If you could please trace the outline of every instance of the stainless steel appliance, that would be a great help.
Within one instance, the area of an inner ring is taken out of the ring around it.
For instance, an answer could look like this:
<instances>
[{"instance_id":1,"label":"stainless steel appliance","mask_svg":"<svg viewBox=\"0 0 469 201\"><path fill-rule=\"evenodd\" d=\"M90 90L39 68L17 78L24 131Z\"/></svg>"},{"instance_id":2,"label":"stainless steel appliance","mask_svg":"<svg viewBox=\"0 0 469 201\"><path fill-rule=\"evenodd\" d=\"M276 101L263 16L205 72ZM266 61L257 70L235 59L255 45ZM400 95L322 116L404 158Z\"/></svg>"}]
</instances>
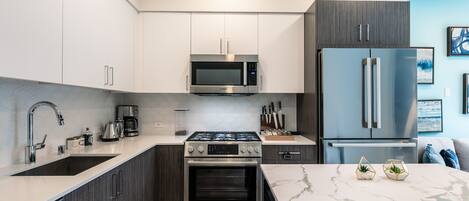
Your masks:
<instances>
[{"instance_id":1,"label":"stainless steel appliance","mask_svg":"<svg viewBox=\"0 0 469 201\"><path fill-rule=\"evenodd\" d=\"M191 83L190 92L195 94L206 95L231 95L235 94L242 95L248 95L258 93L259 89L258 84L258 66L257 68L258 59L258 55L191 55Z\"/></svg>"},{"instance_id":2,"label":"stainless steel appliance","mask_svg":"<svg viewBox=\"0 0 469 201\"><path fill-rule=\"evenodd\" d=\"M122 122L123 126L123 134L127 137L132 137L140 135L139 134L138 128L139 130L138 116L138 106L134 105L120 105L116 107L116 121L118 122Z\"/></svg>"},{"instance_id":3,"label":"stainless steel appliance","mask_svg":"<svg viewBox=\"0 0 469 201\"><path fill-rule=\"evenodd\" d=\"M262 193L262 174L260 168L262 152L261 147L261 142L258 136L255 132L196 132L188 138L185 144L185 158L184 201L202 201L209 200L226 201L230 200L245 201L260 201Z\"/></svg>"},{"instance_id":4,"label":"stainless steel appliance","mask_svg":"<svg viewBox=\"0 0 469 201\"><path fill-rule=\"evenodd\" d=\"M122 125L116 122L110 122L106 124L103 132L101 136L101 140L104 141L115 141L119 140L120 136L123 131Z\"/></svg>"},{"instance_id":5,"label":"stainless steel appliance","mask_svg":"<svg viewBox=\"0 0 469 201\"><path fill-rule=\"evenodd\" d=\"M318 73L320 101L319 108L320 131L322 159L324 163L356 163L363 155L373 163L382 163L387 159L401 159L408 163L417 163L417 113L416 50L411 48L405 49L333 49L322 49L319 54L319 61L320 65Z\"/></svg>"}]
</instances>

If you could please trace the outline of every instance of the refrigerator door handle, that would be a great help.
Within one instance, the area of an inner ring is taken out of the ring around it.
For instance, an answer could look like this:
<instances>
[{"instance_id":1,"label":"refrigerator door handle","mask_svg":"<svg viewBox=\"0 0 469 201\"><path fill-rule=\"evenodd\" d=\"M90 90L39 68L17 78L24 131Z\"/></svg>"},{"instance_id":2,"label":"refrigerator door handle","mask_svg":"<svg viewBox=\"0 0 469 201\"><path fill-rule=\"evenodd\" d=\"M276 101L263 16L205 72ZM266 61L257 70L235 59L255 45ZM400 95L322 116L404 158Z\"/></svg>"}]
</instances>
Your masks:
<instances>
[{"instance_id":1,"label":"refrigerator door handle","mask_svg":"<svg viewBox=\"0 0 469 201\"><path fill-rule=\"evenodd\" d=\"M402 148L406 147L410 148L417 147L417 143L413 142L397 142L395 143L329 143L329 146L339 148L348 148L346 147L353 148Z\"/></svg>"},{"instance_id":2,"label":"refrigerator door handle","mask_svg":"<svg viewBox=\"0 0 469 201\"><path fill-rule=\"evenodd\" d=\"M381 113L381 108L382 110L381 103L381 59L378 57L372 60L372 66L374 67L373 72L374 79L372 80L374 81L373 86L373 91L374 95L373 100L373 127L378 129L382 128Z\"/></svg>"},{"instance_id":3,"label":"refrigerator door handle","mask_svg":"<svg viewBox=\"0 0 469 201\"><path fill-rule=\"evenodd\" d=\"M372 89L371 84L372 82L371 64L371 58L365 58L367 59L363 59L363 81L362 88L363 92L362 99L362 126L365 128L372 128L372 123L371 125L372 119Z\"/></svg>"}]
</instances>

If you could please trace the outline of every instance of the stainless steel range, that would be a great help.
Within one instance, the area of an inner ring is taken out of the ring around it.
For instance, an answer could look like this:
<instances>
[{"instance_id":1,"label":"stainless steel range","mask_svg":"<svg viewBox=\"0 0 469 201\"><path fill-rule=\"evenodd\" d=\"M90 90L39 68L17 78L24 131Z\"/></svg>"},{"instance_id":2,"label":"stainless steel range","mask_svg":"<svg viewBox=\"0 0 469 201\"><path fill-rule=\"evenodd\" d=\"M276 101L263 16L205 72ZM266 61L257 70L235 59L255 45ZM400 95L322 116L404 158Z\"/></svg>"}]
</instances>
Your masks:
<instances>
[{"instance_id":1,"label":"stainless steel range","mask_svg":"<svg viewBox=\"0 0 469 201\"><path fill-rule=\"evenodd\" d=\"M185 141L185 186L184 201L199 201L212 200L223 201L227 200L248 201L261 201L262 189L262 174L260 168L262 152L261 148L262 146L261 140L255 132L196 132Z\"/></svg>"}]
</instances>

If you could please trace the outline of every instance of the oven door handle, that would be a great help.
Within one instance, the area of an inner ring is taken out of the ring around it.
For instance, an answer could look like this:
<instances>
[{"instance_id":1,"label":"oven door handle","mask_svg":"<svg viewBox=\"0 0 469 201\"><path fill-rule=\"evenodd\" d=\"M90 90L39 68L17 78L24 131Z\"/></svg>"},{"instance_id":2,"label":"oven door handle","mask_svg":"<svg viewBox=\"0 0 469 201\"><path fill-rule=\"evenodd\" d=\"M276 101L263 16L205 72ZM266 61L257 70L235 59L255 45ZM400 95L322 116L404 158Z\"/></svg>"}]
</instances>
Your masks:
<instances>
[{"instance_id":1,"label":"oven door handle","mask_svg":"<svg viewBox=\"0 0 469 201\"><path fill-rule=\"evenodd\" d=\"M260 164L256 161L200 161L190 160L186 163L190 166L205 166L218 167L222 166L237 167L248 167L257 166Z\"/></svg>"}]
</instances>

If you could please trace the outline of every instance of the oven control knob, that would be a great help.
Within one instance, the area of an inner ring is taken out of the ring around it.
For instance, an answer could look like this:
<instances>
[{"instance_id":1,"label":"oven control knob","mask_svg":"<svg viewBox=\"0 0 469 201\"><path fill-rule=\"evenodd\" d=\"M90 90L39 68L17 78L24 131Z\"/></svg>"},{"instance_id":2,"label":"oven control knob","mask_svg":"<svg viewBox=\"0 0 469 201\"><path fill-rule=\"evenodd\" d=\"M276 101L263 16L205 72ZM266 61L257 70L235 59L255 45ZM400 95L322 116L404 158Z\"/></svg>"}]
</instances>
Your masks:
<instances>
[{"instance_id":1,"label":"oven control knob","mask_svg":"<svg viewBox=\"0 0 469 201\"><path fill-rule=\"evenodd\" d=\"M253 147L249 147L248 150L249 154L250 153L254 152L254 148Z\"/></svg>"},{"instance_id":2,"label":"oven control knob","mask_svg":"<svg viewBox=\"0 0 469 201\"><path fill-rule=\"evenodd\" d=\"M257 147L255 147L254 150L256 153L259 153L260 151L261 150Z\"/></svg>"},{"instance_id":3,"label":"oven control knob","mask_svg":"<svg viewBox=\"0 0 469 201\"><path fill-rule=\"evenodd\" d=\"M198 146L197 150L201 153L205 152L204 151L204 147L202 146Z\"/></svg>"},{"instance_id":4,"label":"oven control knob","mask_svg":"<svg viewBox=\"0 0 469 201\"><path fill-rule=\"evenodd\" d=\"M241 147L240 151L241 153L245 153L246 151L246 147Z\"/></svg>"},{"instance_id":5,"label":"oven control knob","mask_svg":"<svg viewBox=\"0 0 469 201\"><path fill-rule=\"evenodd\" d=\"M194 152L194 148L192 146L188 146L188 148L187 149L189 153L190 153Z\"/></svg>"}]
</instances>

